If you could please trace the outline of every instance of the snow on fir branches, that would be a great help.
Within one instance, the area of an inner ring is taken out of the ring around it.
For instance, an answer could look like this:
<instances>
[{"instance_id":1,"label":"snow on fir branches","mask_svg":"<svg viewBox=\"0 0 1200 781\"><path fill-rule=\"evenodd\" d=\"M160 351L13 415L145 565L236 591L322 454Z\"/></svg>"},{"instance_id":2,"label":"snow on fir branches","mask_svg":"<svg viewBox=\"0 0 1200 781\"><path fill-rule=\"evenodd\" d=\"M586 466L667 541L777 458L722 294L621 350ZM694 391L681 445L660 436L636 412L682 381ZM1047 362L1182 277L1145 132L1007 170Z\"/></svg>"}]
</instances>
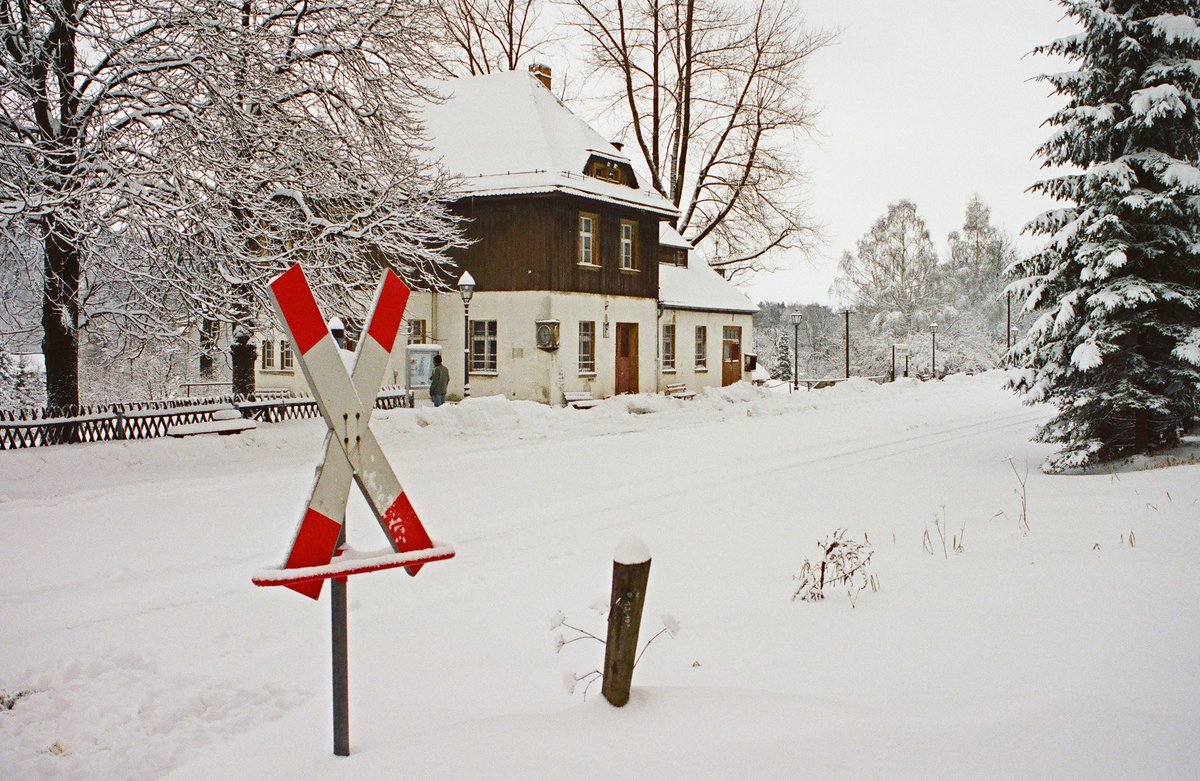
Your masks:
<instances>
[{"instance_id":1,"label":"snow on fir branches","mask_svg":"<svg viewBox=\"0 0 1200 781\"><path fill-rule=\"evenodd\" d=\"M1025 298L1024 311L1033 315L1033 326L1014 349L1012 386L1030 403L1051 402L1059 414L1039 430L1039 439L1064 445L1045 465L1051 471L1082 467L1130 453L1177 444L1181 433L1196 425L1200 411L1200 110L1200 0L1078 2L1060 1L1084 31L1038 48L1037 53L1064 56L1078 63L1078 70L1042 76L1068 103L1047 121L1057 129L1038 151L1047 166L1067 166L1069 172L1035 184L1032 188L1065 204L1033 221L1026 230L1049 238L1045 249L1011 267L1011 292Z\"/></svg>"}]
</instances>

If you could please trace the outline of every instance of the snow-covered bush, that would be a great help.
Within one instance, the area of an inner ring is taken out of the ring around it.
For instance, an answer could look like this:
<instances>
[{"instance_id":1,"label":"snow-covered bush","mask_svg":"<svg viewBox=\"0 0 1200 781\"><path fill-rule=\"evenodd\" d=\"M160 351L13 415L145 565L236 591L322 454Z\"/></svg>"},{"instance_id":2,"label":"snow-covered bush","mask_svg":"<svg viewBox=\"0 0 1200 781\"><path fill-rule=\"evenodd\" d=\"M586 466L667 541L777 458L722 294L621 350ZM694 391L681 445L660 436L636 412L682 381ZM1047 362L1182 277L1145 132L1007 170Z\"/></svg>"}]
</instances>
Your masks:
<instances>
[{"instance_id":1,"label":"snow-covered bush","mask_svg":"<svg viewBox=\"0 0 1200 781\"><path fill-rule=\"evenodd\" d=\"M40 368L24 356L17 356L0 349L0 409L23 409L41 407L45 402L45 377Z\"/></svg>"}]
</instances>

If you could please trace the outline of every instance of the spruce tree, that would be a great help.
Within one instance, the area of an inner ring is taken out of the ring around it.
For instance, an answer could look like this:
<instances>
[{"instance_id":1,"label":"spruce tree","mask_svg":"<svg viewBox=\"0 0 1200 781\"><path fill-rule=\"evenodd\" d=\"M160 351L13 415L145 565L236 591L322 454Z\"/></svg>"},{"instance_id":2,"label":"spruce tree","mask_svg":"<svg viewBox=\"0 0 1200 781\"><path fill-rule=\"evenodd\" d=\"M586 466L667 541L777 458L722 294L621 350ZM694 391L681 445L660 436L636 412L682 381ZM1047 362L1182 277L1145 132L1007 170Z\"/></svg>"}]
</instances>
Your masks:
<instances>
[{"instance_id":1,"label":"spruce tree","mask_svg":"<svg viewBox=\"0 0 1200 781\"><path fill-rule=\"evenodd\" d=\"M781 330L776 343L776 358L772 372L772 379L792 381L793 371L791 353L791 345L786 331Z\"/></svg>"},{"instance_id":2,"label":"spruce tree","mask_svg":"<svg viewBox=\"0 0 1200 781\"><path fill-rule=\"evenodd\" d=\"M1068 103L1047 121L1058 129L1038 151L1047 166L1065 166L1072 172L1036 184L1033 189L1064 203L1031 223L1029 231L1049 238L1046 248L1014 266L1013 292L1026 296L1024 311L1035 315L1031 330L1013 351L1018 371L1011 384L1030 403L1051 402L1059 413L1039 431L1039 439L1064 445L1046 464L1051 471L1079 467L1173 443L1200 418L1200 113L1200 0L1058 0L1084 31L1034 50L1078 61L1078 70L1042 76Z\"/></svg>"}]
</instances>

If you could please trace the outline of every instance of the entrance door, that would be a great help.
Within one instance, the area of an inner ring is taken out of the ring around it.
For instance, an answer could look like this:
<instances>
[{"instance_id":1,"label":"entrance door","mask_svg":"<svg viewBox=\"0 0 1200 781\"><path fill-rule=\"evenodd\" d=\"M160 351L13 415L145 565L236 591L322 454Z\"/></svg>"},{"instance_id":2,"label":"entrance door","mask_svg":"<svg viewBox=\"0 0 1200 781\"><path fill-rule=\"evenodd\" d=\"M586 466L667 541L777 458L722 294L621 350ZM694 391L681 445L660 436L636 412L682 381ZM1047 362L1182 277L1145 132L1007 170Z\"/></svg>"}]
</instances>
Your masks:
<instances>
[{"instance_id":1,"label":"entrance door","mask_svg":"<svg viewBox=\"0 0 1200 781\"><path fill-rule=\"evenodd\" d=\"M722 349L722 386L728 386L741 380L742 372L741 327L725 326L723 330Z\"/></svg>"},{"instance_id":2,"label":"entrance door","mask_svg":"<svg viewBox=\"0 0 1200 781\"><path fill-rule=\"evenodd\" d=\"M638 323L623 323L617 322L616 327L616 381L615 390L616 394L631 393L637 393L639 389L638 364Z\"/></svg>"}]
</instances>

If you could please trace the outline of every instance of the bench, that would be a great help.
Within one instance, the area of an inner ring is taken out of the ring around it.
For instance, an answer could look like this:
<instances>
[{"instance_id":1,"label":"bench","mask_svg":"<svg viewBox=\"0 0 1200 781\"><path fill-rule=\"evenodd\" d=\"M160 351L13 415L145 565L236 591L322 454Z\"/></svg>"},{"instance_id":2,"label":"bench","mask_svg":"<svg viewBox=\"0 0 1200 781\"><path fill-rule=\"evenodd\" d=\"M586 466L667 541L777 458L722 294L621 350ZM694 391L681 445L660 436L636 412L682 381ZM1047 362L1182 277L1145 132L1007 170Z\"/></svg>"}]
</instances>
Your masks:
<instances>
[{"instance_id":1,"label":"bench","mask_svg":"<svg viewBox=\"0 0 1200 781\"><path fill-rule=\"evenodd\" d=\"M685 399L691 399L695 397L695 392L689 391L685 383L670 383L666 385L666 394L672 398Z\"/></svg>"},{"instance_id":2,"label":"bench","mask_svg":"<svg viewBox=\"0 0 1200 781\"><path fill-rule=\"evenodd\" d=\"M233 408L213 411L213 420L206 422L170 425L167 430L167 436L176 438L204 434L213 433L224 435L239 433L245 430L255 429L257 425L255 421L244 419L241 412Z\"/></svg>"},{"instance_id":3,"label":"bench","mask_svg":"<svg viewBox=\"0 0 1200 781\"><path fill-rule=\"evenodd\" d=\"M590 391L565 391L563 395L564 405L578 409L585 409L598 405L601 400L595 399Z\"/></svg>"}]
</instances>

